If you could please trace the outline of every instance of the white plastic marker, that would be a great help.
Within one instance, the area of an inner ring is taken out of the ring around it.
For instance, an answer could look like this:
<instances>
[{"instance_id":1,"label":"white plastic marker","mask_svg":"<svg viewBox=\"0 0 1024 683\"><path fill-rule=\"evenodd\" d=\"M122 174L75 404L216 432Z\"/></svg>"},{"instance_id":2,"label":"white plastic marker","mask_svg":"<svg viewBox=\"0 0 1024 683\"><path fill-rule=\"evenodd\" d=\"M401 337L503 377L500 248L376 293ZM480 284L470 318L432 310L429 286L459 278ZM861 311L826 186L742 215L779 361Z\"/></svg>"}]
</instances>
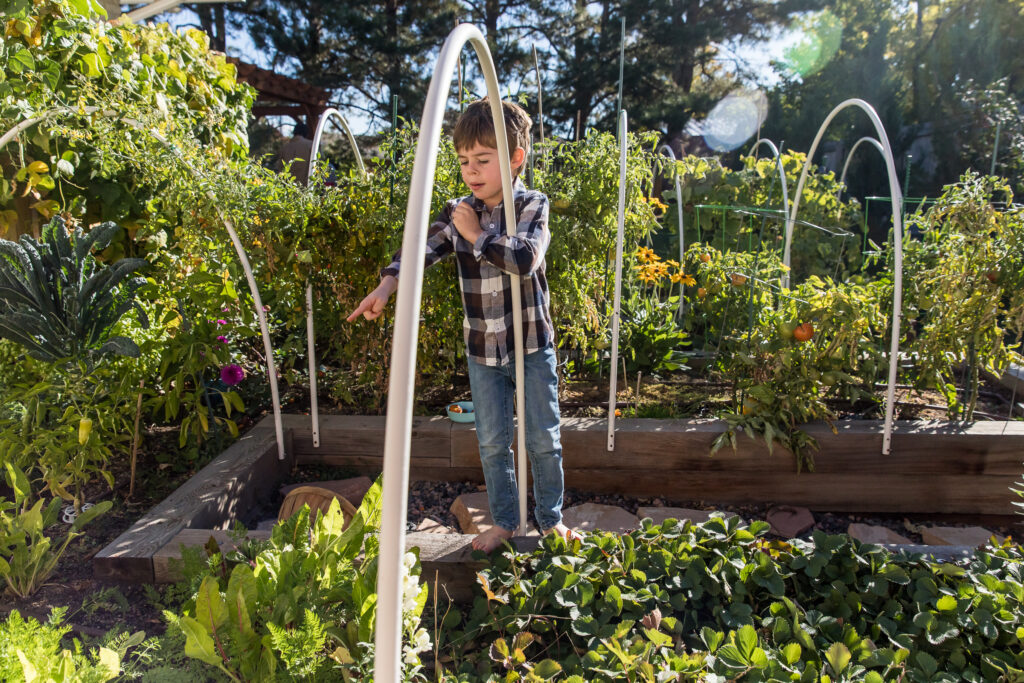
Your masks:
<instances>
[{"instance_id":1,"label":"white plastic marker","mask_svg":"<svg viewBox=\"0 0 1024 683\"><path fill-rule=\"evenodd\" d=\"M790 219L795 219L799 208L802 192L813 157L827 127L839 112L850 106L857 106L866 113L874 126L886 163L893 213L895 258L893 275L894 281L893 306L888 381L886 396L882 454L890 453L893 424L896 379L898 362L902 297L902 272L903 256L902 245L903 231L902 210L903 198L896 173L892 149L884 127L875 109L862 99L847 99L835 107L826 118L819 129L808 153L797 187ZM788 238L785 250L789 249Z\"/></svg>"},{"instance_id":2,"label":"white plastic marker","mask_svg":"<svg viewBox=\"0 0 1024 683\"><path fill-rule=\"evenodd\" d=\"M472 45L484 75L493 118L502 180L504 215L508 233L516 234L509 151L503 141L507 140L499 88L493 62L483 34L472 24L460 24L448 36L442 48L429 85L416 149L402 245L403 269L398 288L387 409L383 472L383 504L377 590L378 598L375 639L375 680L379 683L398 683L401 673L402 622L401 617L402 563L407 513L408 472L417 339L430 204L442 123L450 84L461 49L468 42ZM521 295L518 275L511 275L516 374L516 398L518 418L518 471L521 535L526 531L526 476L525 419L521 413L525 403Z\"/></svg>"},{"instance_id":3,"label":"white plastic marker","mask_svg":"<svg viewBox=\"0 0 1024 683\"><path fill-rule=\"evenodd\" d=\"M270 336L262 303L249 261L231 221L221 212L212 193L208 191L207 195L225 226L244 271L259 321L267 362L267 371L271 389L276 438L279 459L283 460L285 455L282 420L276 370ZM0 138L0 151L22 131L43 120L60 115L72 115L91 114L101 111L100 107L88 106L80 109L60 108L49 111L40 116L25 120L12 128ZM140 122L133 119L123 118L121 120L136 129L150 135L174 153L183 163L187 163L177 148L155 130L147 128ZM102 111L103 117L118 117L115 111Z\"/></svg>"},{"instance_id":4,"label":"white plastic marker","mask_svg":"<svg viewBox=\"0 0 1024 683\"><path fill-rule=\"evenodd\" d=\"M611 362L608 419L607 451L614 451L615 443L614 438L617 385L617 374L622 271L625 206L627 157L627 113L624 109L619 116L620 169L616 243L615 285L611 326Z\"/></svg>"},{"instance_id":5,"label":"white plastic marker","mask_svg":"<svg viewBox=\"0 0 1024 683\"><path fill-rule=\"evenodd\" d=\"M681 182L679 176L678 169L675 169L674 177L677 208L677 214L679 230L679 263L681 269L685 259L685 243L684 220L683 201L681 193ZM663 144L658 150L658 152L665 155L672 161L674 167L677 160L671 147ZM685 300L681 293L679 298L678 313L682 312L684 308Z\"/></svg>"},{"instance_id":6,"label":"white plastic marker","mask_svg":"<svg viewBox=\"0 0 1024 683\"><path fill-rule=\"evenodd\" d=\"M783 210L785 217L785 237L783 257L784 271L782 278L782 287L788 289L790 285L789 267L790 263L790 246L793 227L793 219L790 215L787 181L785 172L777 146L771 141L765 138L760 138L751 147L748 156L752 156L759 145L764 145L768 146L774 157L780 179L783 202Z\"/></svg>"},{"instance_id":7,"label":"white plastic marker","mask_svg":"<svg viewBox=\"0 0 1024 683\"><path fill-rule=\"evenodd\" d=\"M315 351L312 284L307 281L306 294L307 328L307 347L310 383L312 443L314 448L318 448L320 444L317 381L317 368ZM312 144L307 174L307 186L313 179L315 163L319 156L323 133L327 123L332 117L337 120L345 133L354 153L361 175L365 178L367 174L357 143L346 120L336 108L328 108L319 118Z\"/></svg>"}]
</instances>

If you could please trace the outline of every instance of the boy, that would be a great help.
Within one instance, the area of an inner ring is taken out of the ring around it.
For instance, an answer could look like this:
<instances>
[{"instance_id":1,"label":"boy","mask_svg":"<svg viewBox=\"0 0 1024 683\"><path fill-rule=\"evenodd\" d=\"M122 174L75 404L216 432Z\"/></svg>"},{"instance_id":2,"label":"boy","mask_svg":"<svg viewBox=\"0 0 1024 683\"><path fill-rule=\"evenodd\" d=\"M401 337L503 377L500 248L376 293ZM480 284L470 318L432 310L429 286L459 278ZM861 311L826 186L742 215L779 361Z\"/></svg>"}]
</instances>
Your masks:
<instances>
[{"instance_id":1,"label":"boy","mask_svg":"<svg viewBox=\"0 0 1024 683\"><path fill-rule=\"evenodd\" d=\"M534 480L535 514L541 531L569 538L572 533L561 521L563 482L555 358L544 254L551 238L548 229L548 200L541 192L527 190L518 176L524 164L532 120L522 108L510 102L502 102L513 178L517 234L509 237L504 222L502 189L496 137L487 98L471 103L457 121L453 135L463 180L473 194L449 201L429 229L426 256L428 267L450 253L456 254L464 312L464 333L480 454L494 526L474 539L473 547L489 553L512 535L519 525L518 493L512 451L515 366L510 272L521 276L526 404L519 408L526 421L527 448ZM352 322L361 313L368 321L379 317L396 288L402 258L400 251L382 272L382 281L347 318Z\"/></svg>"}]
</instances>

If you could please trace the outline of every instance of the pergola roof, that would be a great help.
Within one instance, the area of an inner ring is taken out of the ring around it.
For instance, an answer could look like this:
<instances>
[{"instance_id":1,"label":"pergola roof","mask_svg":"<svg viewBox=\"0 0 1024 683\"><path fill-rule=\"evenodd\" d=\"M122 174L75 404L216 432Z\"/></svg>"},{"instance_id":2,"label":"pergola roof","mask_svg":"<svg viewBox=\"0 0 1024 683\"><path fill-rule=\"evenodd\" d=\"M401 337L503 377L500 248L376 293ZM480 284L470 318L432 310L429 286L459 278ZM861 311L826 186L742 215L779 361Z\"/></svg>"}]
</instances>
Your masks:
<instances>
[{"instance_id":1,"label":"pergola roof","mask_svg":"<svg viewBox=\"0 0 1024 683\"><path fill-rule=\"evenodd\" d=\"M329 105L330 94L327 90L228 56L226 60L236 66L238 80L247 83L257 90L258 96L252 110L255 118L271 115L291 116L298 121L305 117L306 123L312 127L319 116Z\"/></svg>"}]
</instances>

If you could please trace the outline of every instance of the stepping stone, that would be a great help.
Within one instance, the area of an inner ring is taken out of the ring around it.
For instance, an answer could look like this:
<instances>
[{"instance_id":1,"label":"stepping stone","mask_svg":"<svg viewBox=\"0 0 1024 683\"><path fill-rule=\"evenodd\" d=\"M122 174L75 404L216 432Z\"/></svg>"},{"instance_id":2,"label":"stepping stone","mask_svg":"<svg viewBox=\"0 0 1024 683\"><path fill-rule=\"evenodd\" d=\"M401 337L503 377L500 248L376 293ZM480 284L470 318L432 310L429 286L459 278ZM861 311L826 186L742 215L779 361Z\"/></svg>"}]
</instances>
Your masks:
<instances>
[{"instance_id":1,"label":"stepping stone","mask_svg":"<svg viewBox=\"0 0 1024 683\"><path fill-rule=\"evenodd\" d=\"M454 530L438 521L428 517L422 520L416 529L416 532L430 533L435 534L451 534L456 533Z\"/></svg>"},{"instance_id":2,"label":"stepping stone","mask_svg":"<svg viewBox=\"0 0 1024 683\"><path fill-rule=\"evenodd\" d=\"M966 527L940 527L936 526L922 528L921 533L923 543L927 545L949 545L979 547L988 544L993 532L978 526ZM997 540L1001 542L1003 540L1001 536L997 536Z\"/></svg>"},{"instance_id":3,"label":"stepping stone","mask_svg":"<svg viewBox=\"0 0 1024 683\"><path fill-rule=\"evenodd\" d=\"M908 545L913 543L910 539L884 526L878 526L859 523L851 523L848 528L847 534L863 543L882 545L887 544L893 544Z\"/></svg>"},{"instance_id":4,"label":"stepping stone","mask_svg":"<svg viewBox=\"0 0 1024 683\"><path fill-rule=\"evenodd\" d=\"M692 509L673 507L639 507L636 517L639 521L645 518L650 518L655 525L659 525L668 519L676 519L680 521L688 520L696 524L706 522L710 517L713 511Z\"/></svg>"},{"instance_id":5,"label":"stepping stone","mask_svg":"<svg viewBox=\"0 0 1024 683\"><path fill-rule=\"evenodd\" d=\"M793 538L798 536L814 526L815 522L813 515L806 507L780 505L772 508L767 512L766 519L770 524L773 533L784 538Z\"/></svg>"},{"instance_id":6,"label":"stepping stone","mask_svg":"<svg viewBox=\"0 0 1024 683\"><path fill-rule=\"evenodd\" d=\"M354 508L358 508L373 482L366 475L349 479L318 482L308 482L284 486L280 489L283 497L287 497L288 493L299 487L313 485L330 491L351 503Z\"/></svg>"},{"instance_id":7,"label":"stepping stone","mask_svg":"<svg viewBox=\"0 0 1024 683\"><path fill-rule=\"evenodd\" d=\"M479 534L495 526L490 513L487 492L481 492L461 495L455 499L450 509L459 522L462 533L469 534Z\"/></svg>"},{"instance_id":8,"label":"stepping stone","mask_svg":"<svg viewBox=\"0 0 1024 683\"><path fill-rule=\"evenodd\" d=\"M639 527L637 517L620 507L593 503L586 503L562 511L563 523L571 529L584 532L603 531L618 533L625 533Z\"/></svg>"}]
</instances>

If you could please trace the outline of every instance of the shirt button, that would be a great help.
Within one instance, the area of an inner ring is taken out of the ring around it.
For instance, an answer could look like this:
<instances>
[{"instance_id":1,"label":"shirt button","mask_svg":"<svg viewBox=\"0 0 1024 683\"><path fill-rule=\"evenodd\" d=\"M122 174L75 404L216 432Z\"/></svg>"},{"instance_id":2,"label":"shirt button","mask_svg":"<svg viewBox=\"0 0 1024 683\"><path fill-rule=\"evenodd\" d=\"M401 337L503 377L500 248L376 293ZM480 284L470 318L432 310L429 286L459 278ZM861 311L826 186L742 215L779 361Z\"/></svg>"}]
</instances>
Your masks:
<instances>
[{"instance_id":1,"label":"shirt button","mask_svg":"<svg viewBox=\"0 0 1024 683\"><path fill-rule=\"evenodd\" d=\"M497 293L498 292L494 291L492 293L492 298L497 297Z\"/></svg>"}]
</instances>

